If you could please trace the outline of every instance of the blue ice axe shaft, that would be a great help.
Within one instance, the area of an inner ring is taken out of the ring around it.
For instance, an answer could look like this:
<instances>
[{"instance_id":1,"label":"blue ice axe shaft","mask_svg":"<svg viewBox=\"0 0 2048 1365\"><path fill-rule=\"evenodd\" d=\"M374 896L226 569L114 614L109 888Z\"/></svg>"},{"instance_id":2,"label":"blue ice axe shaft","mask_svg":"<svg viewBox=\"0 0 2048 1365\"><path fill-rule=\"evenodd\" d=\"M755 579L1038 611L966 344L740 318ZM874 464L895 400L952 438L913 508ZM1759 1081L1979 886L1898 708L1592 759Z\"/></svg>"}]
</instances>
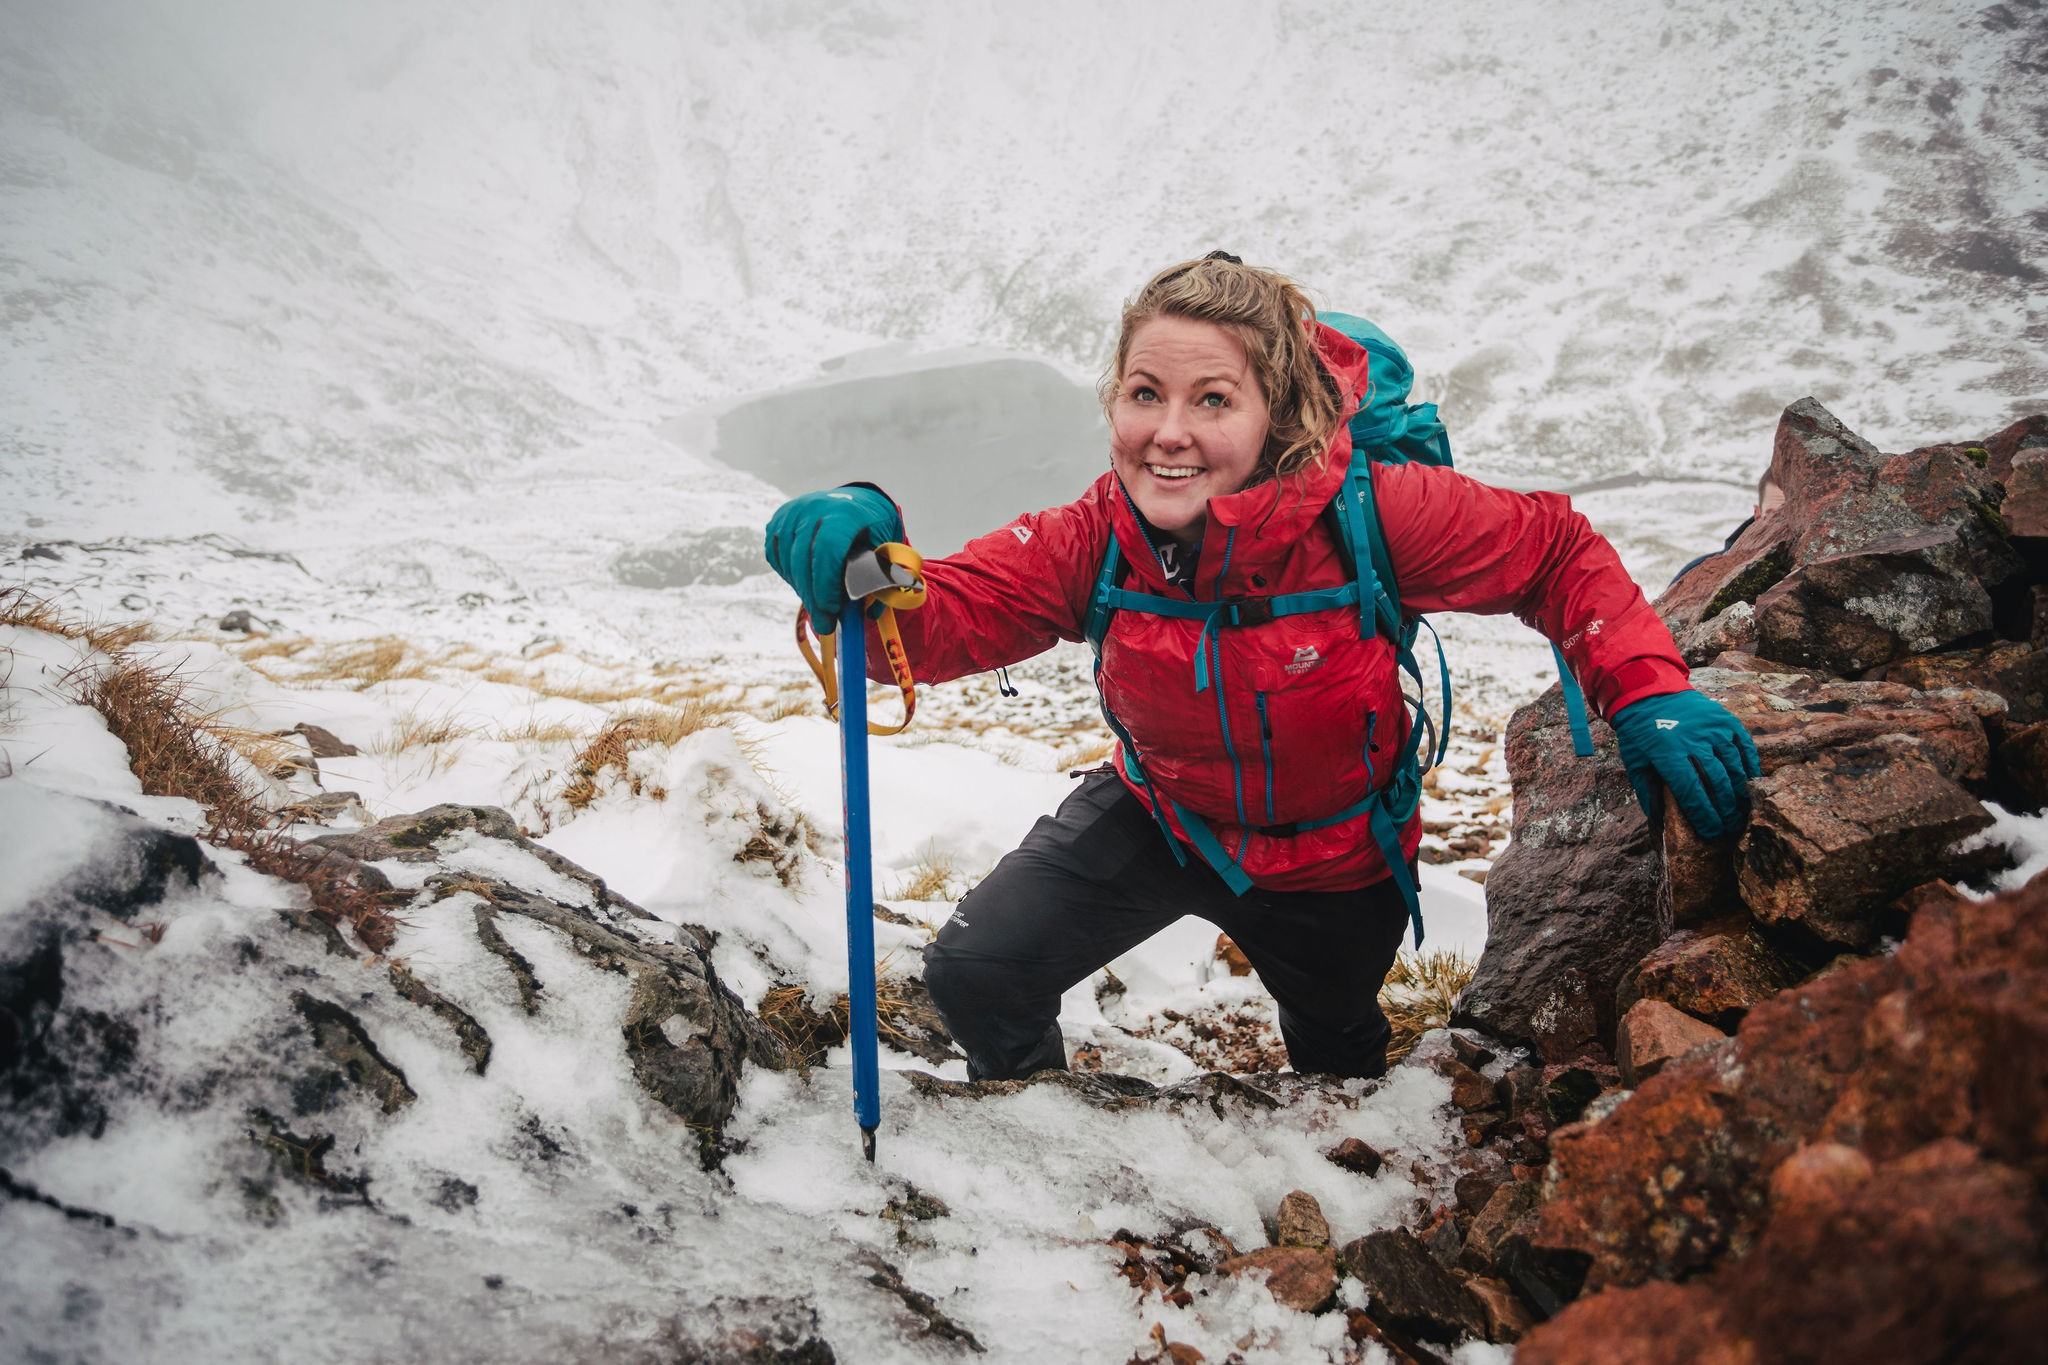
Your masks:
<instances>
[{"instance_id":1,"label":"blue ice axe shaft","mask_svg":"<svg viewBox=\"0 0 2048 1365\"><path fill-rule=\"evenodd\" d=\"M866 702L865 631L862 602L850 599L840 614L838 651L846 901L849 975L849 1043L852 1055L854 1111L861 1130L864 1157L873 1163L879 1117L879 1073Z\"/></svg>"}]
</instances>

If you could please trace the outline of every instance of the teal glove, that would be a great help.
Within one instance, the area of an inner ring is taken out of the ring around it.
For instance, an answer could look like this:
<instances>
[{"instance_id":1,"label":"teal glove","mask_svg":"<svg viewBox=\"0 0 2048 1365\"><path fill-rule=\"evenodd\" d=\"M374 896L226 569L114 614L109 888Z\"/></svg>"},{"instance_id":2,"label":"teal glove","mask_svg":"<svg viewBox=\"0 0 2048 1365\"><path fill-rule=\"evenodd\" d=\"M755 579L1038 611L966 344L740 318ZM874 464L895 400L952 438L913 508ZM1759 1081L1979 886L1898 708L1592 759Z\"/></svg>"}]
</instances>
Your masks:
<instances>
[{"instance_id":1,"label":"teal glove","mask_svg":"<svg viewBox=\"0 0 2048 1365\"><path fill-rule=\"evenodd\" d=\"M1611 718L1620 753L1638 801L1654 825L1659 819L1653 779L1661 779L1671 791L1688 823L1703 839L1715 839L1735 830L1747 809L1747 781L1761 773L1756 746L1739 720L1722 705L1694 690L1638 699Z\"/></svg>"},{"instance_id":2,"label":"teal glove","mask_svg":"<svg viewBox=\"0 0 2048 1365\"><path fill-rule=\"evenodd\" d=\"M872 487L853 485L808 493L788 501L773 514L766 526L765 557L778 575L796 591L810 617L812 628L820 636L834 632L844 601L843 571L855 550L903 540L905 533L899 512L887 496Z\"/></svg>"}]
</instances>

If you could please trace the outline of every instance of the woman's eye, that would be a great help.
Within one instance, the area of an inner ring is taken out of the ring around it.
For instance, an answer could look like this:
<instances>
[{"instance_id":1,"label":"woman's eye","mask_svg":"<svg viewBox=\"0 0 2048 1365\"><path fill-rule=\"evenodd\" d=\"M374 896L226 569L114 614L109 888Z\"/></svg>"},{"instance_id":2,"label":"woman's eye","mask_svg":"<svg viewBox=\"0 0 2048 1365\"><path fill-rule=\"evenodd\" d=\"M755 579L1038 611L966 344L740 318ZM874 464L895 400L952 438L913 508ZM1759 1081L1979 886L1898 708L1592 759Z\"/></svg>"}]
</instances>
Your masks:
<instances>
[{"instance_id":1,"label":"woman's eye","mask_svg":"<svg viewBox=\"0 0 2048 1365\"><path fill-rule=\"evenodd\" d=\"M1199 402L1204 406L1215 408L1221 408L1227 406L1227 399L1220 393L1210 393L1202 396Z\"/></svg>"},{"instance_id":2,"label":"woman's eye","mask_svg":"<svg viewBox=\"0 0 2048 1365\"><path fill-rule=\"evenodd\" d=\"M1130 396L1134 401L1143 402L1149 402L1156 401L1157 397L1156 391L1149 386L1142 385L1130 390Z\"/></svg>"}]
</instances>

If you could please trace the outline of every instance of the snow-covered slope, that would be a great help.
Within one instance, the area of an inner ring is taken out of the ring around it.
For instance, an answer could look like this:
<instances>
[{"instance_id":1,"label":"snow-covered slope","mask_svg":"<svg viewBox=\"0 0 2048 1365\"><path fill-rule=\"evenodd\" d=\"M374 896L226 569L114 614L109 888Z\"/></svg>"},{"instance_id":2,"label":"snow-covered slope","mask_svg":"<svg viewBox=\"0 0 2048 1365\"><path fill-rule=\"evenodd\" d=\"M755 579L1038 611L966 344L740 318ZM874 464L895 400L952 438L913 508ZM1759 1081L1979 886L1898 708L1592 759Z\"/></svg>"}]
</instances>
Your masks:
<instances>
[{"instance_id":1,"label":"snow-covered slope","mask_svg":"<svg viewBox=\"0 0 2048 1365\"><path fill-rule=\"evenodd\" d=\"M511 3L171 6L10 1L0 35L1 502L7 530L188 532L246 526L271 535L374 536L402 520L529 532L534 508L607 545L685 525L749 521L769 494L652 435L656 422L699 405L806 379L823 359L888 338L928 347L983 344L1049 357L1084 378L1100 364L1117 301L1156 265L1217 244L1296 273L1329 303L1374 313L1412 348L1473 469L1557 486L1624 471L1745 478L1782 404L1815 392L1880 444L1989 431L2042 398L2043 145L2037 11L1999 4L1977 13L1917 3L1495 4L1041 7L783 4Z\"/></svg>"}]
</instances>

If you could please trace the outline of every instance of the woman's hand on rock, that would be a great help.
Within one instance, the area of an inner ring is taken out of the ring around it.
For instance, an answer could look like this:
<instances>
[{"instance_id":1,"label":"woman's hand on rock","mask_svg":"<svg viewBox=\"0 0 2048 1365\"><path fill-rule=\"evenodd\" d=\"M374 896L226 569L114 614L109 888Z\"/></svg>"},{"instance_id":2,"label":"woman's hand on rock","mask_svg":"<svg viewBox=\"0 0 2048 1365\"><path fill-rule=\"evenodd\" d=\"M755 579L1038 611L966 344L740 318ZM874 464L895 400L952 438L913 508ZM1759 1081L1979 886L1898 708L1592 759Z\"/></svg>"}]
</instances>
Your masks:
<instances>
[{"instance_id":1,"label":"woman's hand on rock","mask_svg":"<svg viewBox=\"0 0 2048 1365\"><path fill-rule=\"evenodd\" d=\"M1617 712L1611 721L1628 776L1644 813L1654 822L1657 818L1653 778L1664 782L1687 821L1703 839L1717 839L1737 829L1748 812L1748 781L1761 773L1756 746L1739 720L1721 704L1691 689L1639 699Z\"/></svg>"}]
</instances>

